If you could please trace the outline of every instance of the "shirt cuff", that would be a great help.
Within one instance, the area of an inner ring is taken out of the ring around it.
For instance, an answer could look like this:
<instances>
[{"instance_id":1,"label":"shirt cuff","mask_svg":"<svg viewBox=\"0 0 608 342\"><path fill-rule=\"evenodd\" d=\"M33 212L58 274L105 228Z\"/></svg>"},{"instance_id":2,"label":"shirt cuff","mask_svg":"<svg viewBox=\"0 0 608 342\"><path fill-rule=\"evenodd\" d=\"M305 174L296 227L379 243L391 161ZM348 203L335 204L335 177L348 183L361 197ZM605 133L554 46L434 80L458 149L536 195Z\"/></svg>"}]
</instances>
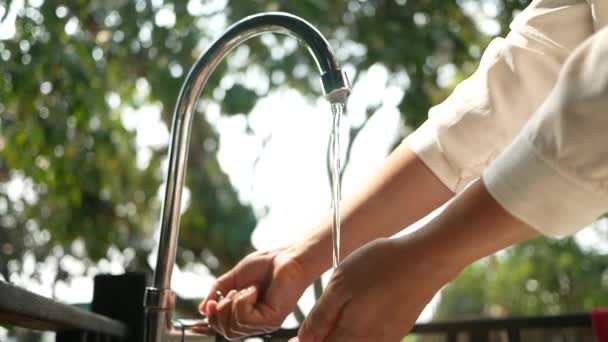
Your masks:
<instances>
[{"instance_id":1,"label":"shirt cuff","mask_svg":"<svg viewBox=\"0 0 608 342\"><path fill-rule=\"evenodd\" d=\"M485 170L482 178L489 193L507 212L534 228L544 235L557 237L572 234L588 225L605 212L605 206L608 201L608 195L589 188L579 180L567 174L541 156L526 136L522 134Z\"/></svg>"}]
</instances>

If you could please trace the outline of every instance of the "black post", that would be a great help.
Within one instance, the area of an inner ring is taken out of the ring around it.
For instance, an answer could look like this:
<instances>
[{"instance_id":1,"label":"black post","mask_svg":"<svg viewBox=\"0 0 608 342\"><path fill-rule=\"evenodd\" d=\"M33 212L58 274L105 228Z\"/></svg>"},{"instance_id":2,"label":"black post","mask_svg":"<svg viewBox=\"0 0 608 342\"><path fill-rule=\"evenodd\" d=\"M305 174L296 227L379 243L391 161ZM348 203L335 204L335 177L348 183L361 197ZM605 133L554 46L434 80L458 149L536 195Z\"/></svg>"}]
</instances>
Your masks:
<instances>
[{"instance_id":1,"label":"black post","mask_svg":"<svg viewBox=\"0 0 608 342\"><path fill-rule=\"evenodd\" d=\"M144 317L143 300L145 289L147 283L145 274L141 273L128 273L123 275L97 275L94 279L94 292L92 304L92 311L117 320L123 322L128 326L129 332L127 338L123 341L134 342L143 342L143 329Z\"/></svg>"},{"instance_id":2,"label":"black post","mask_svg":"<svg viewBox=\"0 0 608 342\"><path fill-rule=\"evenodd\" d=\"M511 342L520 342L521 340L520 329L516 327L512 327L512 328L507 329L508 341Z\"/></svg>"},{"instance_id":3,"label":"black post","mask_svg":"<svg viewBox=\"0 0 608 342\"><path fill-rule=\"evenodd\" d=\"M455 330L454 330L447 332L447 341L450 342L457 342L458 334L459 332Z\"/></svg>"},{"instance_id":4,"label":"black post","mask_svg":"<svg viewBox=\"0 0 608 342\"><path fill-rule=\"evenodd\" d=\"M55 340L57 342L87 342L87 332L80 330L66 330L68 331L63 331L57 332Z\"/></svg>"},{"instance_id":5,"label":"black post","mask_svg":"<svg viewBox=\"0 0 608 342\"><path fill-rule=\"evenodd\" d=\"M468 335L469 333L469 342L487 342L489 339L489 331L482 329L471 329L473 330L469 330Z\"/></svg>"}]
</instances>

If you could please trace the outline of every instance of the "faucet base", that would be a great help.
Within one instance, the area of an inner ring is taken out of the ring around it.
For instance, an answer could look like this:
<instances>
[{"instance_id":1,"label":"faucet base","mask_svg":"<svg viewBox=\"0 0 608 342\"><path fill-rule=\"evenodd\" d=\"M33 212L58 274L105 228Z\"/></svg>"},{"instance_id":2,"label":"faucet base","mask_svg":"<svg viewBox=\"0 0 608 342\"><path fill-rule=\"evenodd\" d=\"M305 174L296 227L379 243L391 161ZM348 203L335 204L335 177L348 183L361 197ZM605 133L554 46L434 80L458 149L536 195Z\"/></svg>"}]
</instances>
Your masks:
<instances>
[{"instance_id":1,"label":"faucet base","mask_svg":"<svg viewBox=\"0 0 608 342\"><path fill-rule=\"evenodd\" d=\"M204 321L198 320L178 320L172 323L172 316L175 305L175 293L169 289L159 289L152 287L148 287L144 296L145 316L144 342L215 342L215 336L202 334L193 331L192 328L204 323Z\"/></svg>"},{"instance_id":2,"label":"faucet base","mask_svg":"<svg viewBox=\"0 0 608 342\"><path fill-rule=\"evenodd\" d=\"M172 323L171 320L172 311L150 309L145 312L145 321L144 342L216 342L215 335L200 334L192 330L192 328L204 322L200 320L184 321L178 320Z\"/></svg>"},{"instance_id":3,"label":"faucet base","mask_svg":"<svg viewBox=\"0 0 608 342\"><path fill-rule=\"evenodd\" d=\"M144 300L144 307L147 309L169 310L173 310L175 306L175 294L172 290L168 289L160 289L153 287L147 287L145 291Z\"/></svg>"}]
</instances>

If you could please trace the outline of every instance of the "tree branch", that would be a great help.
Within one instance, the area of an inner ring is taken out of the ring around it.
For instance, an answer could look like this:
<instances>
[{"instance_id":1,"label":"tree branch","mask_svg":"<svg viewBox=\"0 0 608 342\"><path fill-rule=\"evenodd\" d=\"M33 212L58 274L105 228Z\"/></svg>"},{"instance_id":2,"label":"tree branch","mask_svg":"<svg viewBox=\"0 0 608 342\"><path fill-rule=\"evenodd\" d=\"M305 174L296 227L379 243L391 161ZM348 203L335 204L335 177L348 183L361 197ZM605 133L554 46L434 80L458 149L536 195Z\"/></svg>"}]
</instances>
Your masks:
<instances>
[{"instance_id":1,"label":"tree branch","mask_svg":"<svg viewBox=\"0 0 608 342\"><path fill-rule=\"evenodd\" d=\"M13 0L7 0L0 2L0 3L5 9L5 11L0 18L0 24L2 24L7 17L11 7L12 3Z\"/></svg>"}]
</instances>

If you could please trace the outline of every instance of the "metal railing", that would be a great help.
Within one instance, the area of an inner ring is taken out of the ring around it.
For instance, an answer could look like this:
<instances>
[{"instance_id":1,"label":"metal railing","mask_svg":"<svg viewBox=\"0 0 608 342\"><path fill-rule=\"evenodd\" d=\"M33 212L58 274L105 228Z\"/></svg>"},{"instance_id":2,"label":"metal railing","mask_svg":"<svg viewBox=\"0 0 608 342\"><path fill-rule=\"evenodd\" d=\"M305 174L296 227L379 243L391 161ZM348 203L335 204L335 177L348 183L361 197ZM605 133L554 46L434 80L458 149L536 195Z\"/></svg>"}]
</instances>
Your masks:
<instances>
[{"instance_id":1,"label":"metal railing","mask_svg":"<svg viewBox=\"0 0 608 342\"><path fill-rule=\"evenodd\" d=\"M95 277L94 284L94 294L90 311L62 303L46 297L36 294L4 281L0 281L0 325L6 325L35 330L52 331L56 332L56 342L124 342L141 341L141 337L143 318L143 293L146 283L144 274L126 274L118 276L109 276L103 275Z\"/></svg>"},{"instance_id":2,"label":"metal railing","mask_svg":"<svg viewBox=\"0 0 608 342\"><path fill-rule=\"evenodd\" d=\"M33 293L6 282L0 281L0 323L24 328L57 332L56 342L143 342L143 298L146 281L144 274L126 274L117 276L101 275L94 278L94 293L90 311L67 305ZM529 332L553 331L563 335L558 341L593 341L590 316L587 312L550 316L499 318L486 318L416 324L411 333L419 337L417 341L476 342L495 342L544 341L548 339L529 334ZM282 329L270 334L257 337L266 342L284 342L297 335L297 329ZM220 336L217 341L225 341Z\"/></svg>"},{"instance_id":3,"label":"metal railing","mask_svg":"<svg viewBox=\"0 0 608 342\"><path fill-rule=\"evenodd\" d=\"M490 341L490 333L502 332L506 336L505 340L509 342L518 342L522 341L523 332L527 330L544 330L557 329L561 330L571 328L588 328L590 336L591 332L591 319L589 313L576 313L572 314L549 316L515 317L507 318L483 318L457 321L433 322L416 325L411 333L420 334L442 334L446 336L446 341L451 342L457 342L460 335L465 335L470 342L485 342Z\"/></svg>"},{"instance_id":4,"label":"metal railing","mask_svg":"<svg viewBox=\"0 0 608 342\"><path fill-rule=\"evenodd\" d=\"M555 330L558 334L573 336L571 329L582 329L585 338L581 338L579 333L575 337L567 338L563 337L558 341L593 341L591 326L591 319L589 313L575 313L571 314L548 316L519 317L505 318L484 318L464 320L444 321L416 324L410 333L420 337L418 341L475 342L481 342L498 341L502 342L545 341L549 339L539 339L539 334L524 338L525 332L536 330L537 334L543 331ZM284 342L297 335L297 329L282 329L271 334L257 336L265 342ZM433 336L433 338L424 339L427 336Z\"/></svg>"}]
</instances>

